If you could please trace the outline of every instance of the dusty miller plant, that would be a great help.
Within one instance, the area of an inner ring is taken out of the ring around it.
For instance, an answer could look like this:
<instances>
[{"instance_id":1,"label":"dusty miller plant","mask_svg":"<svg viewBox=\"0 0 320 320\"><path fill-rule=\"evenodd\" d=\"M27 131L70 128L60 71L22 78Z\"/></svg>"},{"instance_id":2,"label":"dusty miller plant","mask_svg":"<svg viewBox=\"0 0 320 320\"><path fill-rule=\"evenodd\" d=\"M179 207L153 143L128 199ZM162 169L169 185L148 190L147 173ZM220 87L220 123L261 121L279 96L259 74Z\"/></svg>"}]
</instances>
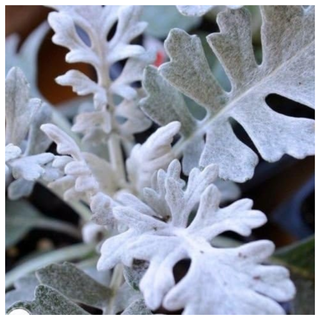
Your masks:
<instances>
[{"instance_id":1,"label":"dusty miller plant","mask_svg":"<svg viewBox=\"0 0 320 320\"><path fill-rule=\"evenodd\" d=\"M68 49L67 63L81 62L92 65L98 78L94 80L77 70L71 70L56 79L60 85L69 86L79 95L92 95L92 101L75 117L72 130L83 137L80 144L60 128L48 121L46 110L39 100L29 99L27 84L21 71L15 68L8 73L6 83L6 181L9 197L14 199L29 194L35 180L40 179L54 190L62 192L66 201L77 200L89 205L93 219L83 228L85 241L90 241L98 231L108 229L108 237L99 248L98 270L112 273L111 281L102 285L71 264L51 265L15 283L16 289L9 294L10 306L23 306L35 314L87 314L80 303L102 309L105 314L150 314L161 307L171 311L183 310L183 314L283 314L282 302L290 301L295 296L295 288L285 267L271 265L268 261L274 250L274 243L265 239L230 248L218 246L221 233L229 231L248 237L254 229L266 223L266 215L252 208L253 204L248 198L240 200L220 209L221 200L237 198L237 188L229 181L242 182L252 178L259 156L236 137L231 123L238 122L248 134L263 159L273 162L288 154L299 159L314 154L314 121L286 116L273 111L264 100L269 94L275 93L314 108L314 7L290 6L261 6L262 21L261 36L263 56L262 63L257 65L252 45L249 11L238 6L230 6L218 14L217 21L220 31L207 36L207 42L220 62L233 88L228 92L221 87L209 67L200 39L179 29L172 29L165 42L165 48L170 60L157 68L151 65L156 55L131 42L144 32L147 24L139 20L141 8L136 6L54 6L55 12L50 13L48 21L54 31L53 42ZM198 120L189 112L183 94L207 110L204 119ZM175 265L183 259L191 259L191 265L186 275L176 284L173 270ZM160 126L143 144L135 144L134 135L149 128L153 121ZM178 6L182 14L197 16L205 14L212 6ZM82 150L87 144L98 146L104 155ZM56 143L58 155L45 152L50 140ZM123 67L116 77L111 76L112 68L125 59ZM142 82L143 87L136 86L135 82ZM110 31L116 22L115 33Z\"/></svg>"}]
</instances>

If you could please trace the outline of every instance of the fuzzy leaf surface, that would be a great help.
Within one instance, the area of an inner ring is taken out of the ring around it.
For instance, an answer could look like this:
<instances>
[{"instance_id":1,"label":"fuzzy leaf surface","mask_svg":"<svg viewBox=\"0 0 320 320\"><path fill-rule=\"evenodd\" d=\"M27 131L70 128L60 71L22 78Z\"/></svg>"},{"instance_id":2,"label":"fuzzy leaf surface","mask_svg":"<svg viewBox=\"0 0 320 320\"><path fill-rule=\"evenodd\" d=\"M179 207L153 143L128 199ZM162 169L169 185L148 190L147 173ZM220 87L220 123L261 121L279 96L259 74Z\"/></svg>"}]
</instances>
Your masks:
<instances>
[{"instance_id":1,"label":"fuzzy leaf surface","mask_svg":"<svg viewBox=\"0 0 320 320\"><path fill-rule=\"evenodd\" d=\"M16 309L22 308L27 310L33 315L88 315L88 313L76 304L68 299L57 291L47 286L43 285L39 285L35 291L35 300L28 302L18 302L11 307L8 311L9 312Z\"/></svg>"},{"instance_id":2,"label":"fuzzy leaf surface","mask_svg":"<svg viewBox=\"0 0 320 320\"><path fill-rule=\"evenodd\" d=\"M122 194L119 200L123 205L114 207L113 212L116 219L129 227L126 232L106 240L101 249L101 257L98 262L98 270L110 269L120 262L131 268L135 260L143 260L150 263L140 282L140 289L143 293L146 305L153 311L162 305L169 310L178 310L184 307L184 314L283 314L283 310L277 302L291 300L295 292L295 288L290 280L288 271L283 267L261 265L274 251L273 243L265 240L250 243L235 249L213 247L211 243L214 238L227 231L232 231L243 236L250 235L252 229L263 225L267 219L262 212L252 209L252 200L243 199L223 208L219 208L220 194L218 190L213 184L218 175L218 166L210 165L202 171L195 168L190 173L187 186L180 178L181 168L179 163L176 159L169 166L167 172L160 170L154 177L151 187L144 190L144 202L131 195ZM173 267L182 259L191 259L191 267L186 276L176 285L173 275ZM197 210L195 216L190 223L190 217L195 207ZM211 294L214 287L215 293Z\"/></svg>"},{"instance_id":3,"label":"fuzzy leaf surface","mask_svg":"<svg viewBox=\"0 0 320 320\"><path fill-rule=\"evenodd\" d=\"M57 188L63 191L65 199L69 200L74 199L83 199L87 201L100 192L105 193L112 194L115 186L114 175L110 164L106 161L93 154L82 152L79 147L72 138L59 128L52 124L46 124L41 126L41 130L52 140L57 144L57 150L61 156L57 156L53 162L53 166L61 171L62 175L50 183L48 187Z\"/></svg>"},{"instance_id":4,"label":"fuzzy leaf surface","mask_svg":"<svg viewBox=\"0 0 320 320\"><path fill-rule=\"evenodd\" d=\"M138 107L140 89L135 88L132 84L142 79L142 70L154 60L154 53L145 51L142 46L130 43L142 33L148 24L139 21L142 9L138 6L52 6L59 12L52 12L49 16L49 23L55 32L52 42L65 47L69 50L65 60L70 63L77 62L83 62L91 65L95 68L97 75L97 81L94 81L78 70L71 70L56 79L59 85L72 86L73 91L80 95L93 94L94 111L80 114L76 117L73 130L82 134L85 141L90 141L96 144L107 142L109 133L113 130L121 134L130 140L133 134L147 129L151 123ZM123 98L123 102L116 106L114 101L115 96ZM123 69L117 62L127 59ZM114 34L110 37L113 27L117 22L117 27ZM124 123L118 120L125 112ZM111 72L117 76L110 77Z\"/></svg>"},{"instance_id":5,"label":"fuzzy leaf surface","mask_svg":"<svg viewBox=\"0 0 320 320\"><path fill-rule=\"evenodd\" d=\"M196 36L191 36L179 29L173 29L165 42L165 47L171 61L164 64L158 69L158 74L154 71L145 73L144 86L149 95L141 103L143 109L153 120L162 125L174 120L180 120L182 138L176 145L174 150L177 156L184 155L184 172L188 173L196 164L203 168L212 163L219 164L219 176L224 179L243 182L251 178L258 160L257 155L237 138L233 130L230 119L239 123L249 135L264 160L271 162L279 160L285 153L299 159L314 154L314 120L287 116L273 111L266 103L266 97L271 94L278 94L314 109L314 5L307 8L300 6L261 6L262 21L261 36L263 55L263 62L258 66L253 51L249 12L245 9L227 10L219 13L217 20L220 32L207 35L207 41L223 67L231 83L232 90L228 93L222 88L211 72L200 39ZM207 115L203 120L187 119L182 120L176 110L185 110L184 115L188 113L178 93L187 96L206 109ZM155 105L163 105L166 110L166 114L157 111Z\"/></svg>"},{"instance_id":6,"label":"fuzzy leaf surface","mask_svg":"<svg viewBox=\"0 0 320 320\"><path fill-rule=\"evenodd\" d=\"M152 313L147 307L145 303L143 297L142 299L138 299L136 300L125 309L122 313L122 315L152 315Z\"/></svg>"},{"instance_id":7,"label":"fuzzy leaf surface","mask_svg":"<svg viewBox=\"0 0 320 320\"><path fill-rule=\"evenodd\" d=\"M65 263L61 265L53 264L36 272L37 277L41 283L59 291L59 292L73 301L101 309L107 308L106 307L111 290L97 282L90 277L71 263Z\"/></svg>"},{"instance_id":8,"label":"fuzzy leaf surface","mask_svg":"<svg viewBox=\"0 0 320 320\"><path fill-rule=\"evenodd\" d=\"M166 169L169 164L174 158L172 151L171 144L175 135L179 132L180 126L179 122L175 121L159 129L149 137L144 144L136 144L133 148L129 157L126 162L126 166L129 178L131 182L135 187L138 192L144 188L150 185L152 175L159 169Z\"/></svg>"},{"instance_id":9,"label":"fuzzy leaf surface","mask_svg":"<svg viewBox=\"0 0 320 320\"><path fill-rule=\"evenodd\" d=\"M9 70L6 79L6 112L5 116L6 124L6 183L9 198L13 200L29 195L33 189L34 181L42 177L46 172L46 167L53 160L54 156L50 153L44 153L49 146L50 141L46 135L40 130L40 126L44 123L50 122L51 118L51 109L39 99L35 98L30 99L29 94L29 85L25 76L19 68L14 67Z\"/></svg>"}]
</instances>

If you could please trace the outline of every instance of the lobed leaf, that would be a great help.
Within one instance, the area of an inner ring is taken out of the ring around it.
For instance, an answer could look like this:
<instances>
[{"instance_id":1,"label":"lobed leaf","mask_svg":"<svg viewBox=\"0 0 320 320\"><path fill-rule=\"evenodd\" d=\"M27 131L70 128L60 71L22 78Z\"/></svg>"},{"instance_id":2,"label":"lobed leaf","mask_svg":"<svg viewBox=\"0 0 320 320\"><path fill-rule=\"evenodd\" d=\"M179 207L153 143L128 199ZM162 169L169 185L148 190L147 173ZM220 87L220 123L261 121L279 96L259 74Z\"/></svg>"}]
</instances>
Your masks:
<instances>
[{"instance_id":1,"label":"lobed leaf","mask_svg":"<svg viewBox=\"0 0 320 320\"><path fill-rule=\"evenodd\" d=\"M88 63L95 68L97 75L97 81L93 81L81 72L76 70L71 70L56 79L60 85L72 86L73 90L79 95L85 95L92 94L95 109L89 113L80 114L75 120L73 130L84 135L84 140L89 140L95 143L106 143L111 131L116 131L131 141L133 134L144 130L152 124L138 108L139 91L133 84L142 79L142 70L153 61L155 56L153 52L146 52L142 46L130 43L143 32L147 23L139 21L142 9L138 6L53 6L58 12L50 13L48 20L55 33L53 37L53 42L69 49L66 59L68 63L79 62ZM113 69L119 69L117 62L127 59L123 68L114 75ZM118 97L125 100L120 104L114 102ZM115 32L111 35L114 23L118 23ZM123 124L119 119L125 112L125 120Z\"/></svg>"},{"instance_id":2,"label":"lobed leaf","mask_svg":"<svg viewBox=\"0 0 320 320\"><path fill-rule=\"evenodd\" d=\"M212 163L219 164L219 177L239 182L243 182L251 178L258 159L257 155L237 138L233 131L231 119L239 123L249 135L262 157L270 163L279 160L285 153L299 159L314 154L314 120L290 117L273 111L267 104L265 100L269 94L277 94L304 104L309 108L314 108L314 6L304 8L300 6L262 6L261 11L263 24L261 31L263 54L262 64L258 65L255 59L252 44L249 12L245 9L229 10L219 13L217 21L220 32L211 34L206 39L222 65L231 83L232 90L228 92L224 91L211 72L199 38L178 29L173 29L165 42L165 47L171 61L159 67L158 73L150 69L145 73L144 86L149 95L142 102L142 108L153 120L162 125L174 120L178 120L177 109L185 110L184 114L189 114L179 94L184 94L195 101L206 109L207 115L203 120L181 121L181 129L182 137L173 150L177 157L181 155L188 158L184 162L184 172L188 173L195 164L204 167ZM161 114L154 106L163 104L166 109L166 114ZM168 85L171 84L178 92Z\"/></svg>"},{"instance_id":3,"label":"lobed leaf","mask_svg":"<svg viewBox=\"0 0 320 320\"><path fill-rule=\"evenodd\" d=\"M252 229L263 225L267 219L262 212L252 209L252 201L247 199L240 200L224 208L219 208L220 194L217 188L212 184L217 177L218 168L212 164L201 171L196 168L192 170L186 188L180 179L181 167L179 161L173 160L166 171L160 170L154 177L151 187L145 189L144 203L132 195L122 194L120 198L121 205L115 204L112 210L115 217L119 222L127 226L128 230L105 241L101 248L101 256L98 262L98 270L110 269L121 262L127 267L134 268L135 261L146 261L147 267L140 281L139 287L143 294L147 307L154 311L162 305L166 308L173 311L184 309L184 314L283 314L285 310L277 303L291 300L296 292L288 272L284 267L262 265L273 252L275 246L269 241L256 241L234 249L224 248L215 248L212 244L215 238L226 231L230 231L247 236L251 234ZM174 266L183 259L191 259L191 266L185 277L176 284L173 273ZM193 218L193 211L196 208L196 212Z\"/></svg>"}]
</instances>

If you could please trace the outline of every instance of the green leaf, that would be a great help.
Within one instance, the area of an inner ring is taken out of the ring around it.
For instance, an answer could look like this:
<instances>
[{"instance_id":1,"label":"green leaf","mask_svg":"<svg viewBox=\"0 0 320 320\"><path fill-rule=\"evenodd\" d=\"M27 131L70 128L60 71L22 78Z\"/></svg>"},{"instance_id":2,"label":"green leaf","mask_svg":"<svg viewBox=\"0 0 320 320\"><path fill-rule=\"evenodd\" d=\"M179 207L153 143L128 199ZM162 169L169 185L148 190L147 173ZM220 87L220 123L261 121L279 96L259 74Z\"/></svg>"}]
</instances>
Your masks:
<instances>
[{"instance_id":1,"label":"green leaf","mask_svg":"<svg viewBox=\"0 0 320 320\"><path fill-rule=\"evenodd\" d=\"M289 268L291 272L291 277L295 284L297 292L295 298L292 303L292 314L315 314L315 240L314 236L312 236L302 241L278 250L275 254L275 258L282 264Z\"/></svg>"},{"instance_id":2,"label":"green leaf","mask_svg":"<svg viewBox=\"0 0 320 320\"><path fill-rule=\"evenodd\" d=\"M292 304L292 308L291 313L297 315L315 315L315 284L314 280L310 280L292 272L291 277L296 287L297 293L295 298Z\"/></svg>"},{"instance_id":3,"label":"green leaf","mask_svg":"<svg viewBox=\"0 0 320 320\"><path fill-rule=\"evenodd\" d=\"M37 271L36 275L42 284L48 285L74 301L82 303L86 305L95 307L103 310L106 306L111 293L109 289L94 280L73 264L66 262L61 265L53 264Z\"/></svg>"},{"instance_id":4,"label":"green leaf","mask_svg":"<svg viewBox=\"0 0 320 320\"><path fill-rule=\"evenodd\" d=\"M315 267L314 255L315 249L315 239L313 235L311 237L280 249L275 253L275 258L279 259L296 273L301 274L301 275L309 278L314 279Z\"/></svg>"},{"instance_id":5,"label":"green leaf","mask_svg":"<svg viewBox=\"0 0 320 320\"><path fill-rule=\"evenodd\" d=\"M27 310L33 315L88 315L88 313L77 305L58 292L56 290L44 285L40 285L36 288L35 295L35 300L28 302L19 302L13 305L8 311L9 312L14 310L18 308L22 308Z\"/></svg>"}]
</instances>

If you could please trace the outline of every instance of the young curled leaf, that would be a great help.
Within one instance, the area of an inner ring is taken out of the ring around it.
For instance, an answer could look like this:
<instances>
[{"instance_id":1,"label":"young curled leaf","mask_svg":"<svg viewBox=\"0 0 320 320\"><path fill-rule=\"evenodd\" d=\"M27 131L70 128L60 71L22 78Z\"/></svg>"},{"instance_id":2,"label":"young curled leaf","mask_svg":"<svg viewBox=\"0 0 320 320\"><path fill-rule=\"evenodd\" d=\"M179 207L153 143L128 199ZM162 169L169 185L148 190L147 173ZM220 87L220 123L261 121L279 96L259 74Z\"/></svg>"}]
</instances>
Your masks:
<instances>
[{"instance_id":1,"label":"young curled leaf","mask_svg":"<svg viewBox=\"0 0 320 320\"><path fill-rule=\"evenodd\" d=\"M50 182L49 187L60 189L64 194L65 199L71 200L79 198L88 201L99 192L110 194L114 193L116 186L113 170L108 162L90 153L82 152L73 139L60 129L54 125L51 124L41 125L41 129L57 144L57 151L63 156L57 156L53 162L53 166L59 169L63 175L59 175L56 180ZM71 154L71 157L66 156Z\"/></svg>"},{"instance_id":2,"label":"young curled leaf","mask_svg":"<svg viewBox=\"0 0 320 320\"><path fill-rule=\"evenodd\" d=\"M160 128L153 134L149 137L145 143L141 145L139 144L135 145L131 152L130 157L127 159L126 164L130 181L134 185L136 190L139 190L150 185L152 175L160 168L166 169L169 163L173 160L174 156L171 150L171 144L175 135L179 132L180 126L179 122L175 121L165 126Z\"/></svg>"}]
</instances>

